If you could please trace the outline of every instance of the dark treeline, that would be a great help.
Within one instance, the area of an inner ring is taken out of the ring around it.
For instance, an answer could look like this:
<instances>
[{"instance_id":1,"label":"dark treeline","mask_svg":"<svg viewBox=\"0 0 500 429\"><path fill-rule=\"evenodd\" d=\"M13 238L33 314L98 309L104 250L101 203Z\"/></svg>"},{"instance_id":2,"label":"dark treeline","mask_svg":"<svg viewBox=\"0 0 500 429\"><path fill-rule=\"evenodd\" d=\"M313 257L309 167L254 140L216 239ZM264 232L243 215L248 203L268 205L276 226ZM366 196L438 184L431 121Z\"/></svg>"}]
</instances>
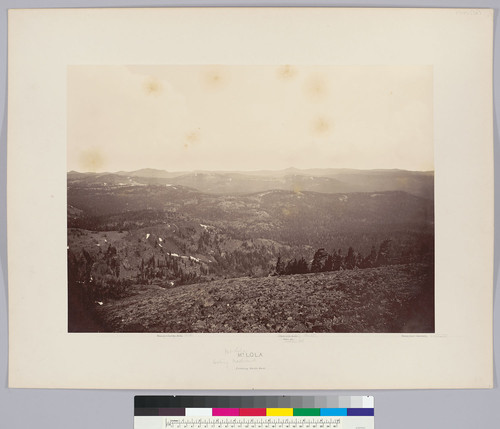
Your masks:
<instances>
[{"instance_id":1,"label":"dark treeline","mask_svg":"<svg viewBox=\"0 0 500 429\"><path fill-rule=\"evenodd\" d=\"M180 285L194 283L203 278L202 276L212 274L211 268L202 265L198 268L199 272L194 269L195 263L186 257L174 257L169 254L156 258L154 254L146 258L142 257L139 267L134 268L125 260L120 258L115 247L109 244L107 251L92 255L84 248L79 256L68 249L68 284L78 284L87 291L87 295L91 301L107 298L120 298L128 295L127 290L131 284L151 284L156 279L163 281L166 286ZM129 270L128 276L121 275L121 266Z\"/></svg>"},{"instance_id":2,"label":"dark treeline","mask_svg":"<svg viewBox=\"0 0 500 429\"><path fill-rule=\"evenodd\" d=\"M387 239L382 242L379 247L378 252L375 246L372 246L370 253L366 256L364 256L350 247L344 257L342 249L334 250L329 254L323 247L317 250L310 265L303 256L299 259L295 258L285 263L279 254L275 269L275 274L280 275L299 274L334 271L372 268L381 266L419 262L429 262L432 258L432 251L427 245L422 245L418 248L413 248L405 250L399 255L395 255L391 248L391 240Z\"/></svg>"},{"instance_id":3,"label":"dark treeline","mask_svg":"<svg viewBox=\"0 0 500 429\"><path fill-rule=\"evenodd\" d=\"M168 222L175 222L185 219L182 215L171 211L163 210L140 210L123 213L117 213L98 215L91 215L87 214L74 217L68 214L68 228L79 228L94 231L128 231L151 226L162 225Z\"/></svg>"}]
</instances>

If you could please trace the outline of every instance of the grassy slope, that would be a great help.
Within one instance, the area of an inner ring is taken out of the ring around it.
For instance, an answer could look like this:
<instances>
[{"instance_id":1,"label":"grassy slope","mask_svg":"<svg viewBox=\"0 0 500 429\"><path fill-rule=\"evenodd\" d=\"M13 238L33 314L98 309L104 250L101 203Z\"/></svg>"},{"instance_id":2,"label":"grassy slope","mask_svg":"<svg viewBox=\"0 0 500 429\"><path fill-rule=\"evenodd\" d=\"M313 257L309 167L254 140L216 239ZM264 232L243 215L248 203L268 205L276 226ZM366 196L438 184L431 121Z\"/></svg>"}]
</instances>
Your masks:
<instances>
[{"instance_id":1,"label":"grassy slope","mask_svg":"<svg viewBox=\"0 0 500 429\"><path fill-rule=\"evenodd\" d=\"M137 294L120 300L107 302L96 308L97 316L108 331L123 332L434 332L434 278L433 267L421 264L411 264L359 270L275 277L230 279L166 289L156 286L143 287Z\"/></svg>"}]
</instances>

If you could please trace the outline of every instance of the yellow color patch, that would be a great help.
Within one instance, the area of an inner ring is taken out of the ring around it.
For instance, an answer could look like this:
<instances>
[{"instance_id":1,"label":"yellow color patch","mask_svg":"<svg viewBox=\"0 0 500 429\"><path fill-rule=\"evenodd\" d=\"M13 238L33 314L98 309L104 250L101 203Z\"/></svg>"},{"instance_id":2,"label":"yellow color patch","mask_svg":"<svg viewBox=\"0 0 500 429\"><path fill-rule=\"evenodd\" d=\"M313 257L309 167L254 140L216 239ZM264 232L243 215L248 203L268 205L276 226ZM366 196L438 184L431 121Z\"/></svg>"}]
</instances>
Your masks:
<instances>
[{"instance_id":1,"label":"yellow color patch","mask_svg":"<svg viewBox=\"0 0 500 429\"><path fill-rule=\"evenodd\" d=\"M266 416L293 416L293 408L267 408L266 411Z\"/></svg>"}]
</instances>

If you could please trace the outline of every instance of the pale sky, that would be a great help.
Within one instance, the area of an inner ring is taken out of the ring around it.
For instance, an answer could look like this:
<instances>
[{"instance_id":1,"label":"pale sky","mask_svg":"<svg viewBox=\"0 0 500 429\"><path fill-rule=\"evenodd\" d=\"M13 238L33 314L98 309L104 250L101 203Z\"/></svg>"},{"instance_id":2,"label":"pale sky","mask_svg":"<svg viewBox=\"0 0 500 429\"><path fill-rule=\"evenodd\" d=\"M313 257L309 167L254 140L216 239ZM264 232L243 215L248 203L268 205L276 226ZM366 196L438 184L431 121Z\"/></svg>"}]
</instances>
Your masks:
<instances>
[{"instance_id":1,"label":"pale sky","mask_svg":"<svg viewBox=\"0 0 500 429\"><path fill-rule=\"evenodd\" d=\"M187 65L183 66L71 66L68 71L68 170L87 171L112 171L154 168L172 171L207 170L250 170L295 168L335 168L433 170L433 74L430 66L218 66Z\"/></svg>"}]
</instances>

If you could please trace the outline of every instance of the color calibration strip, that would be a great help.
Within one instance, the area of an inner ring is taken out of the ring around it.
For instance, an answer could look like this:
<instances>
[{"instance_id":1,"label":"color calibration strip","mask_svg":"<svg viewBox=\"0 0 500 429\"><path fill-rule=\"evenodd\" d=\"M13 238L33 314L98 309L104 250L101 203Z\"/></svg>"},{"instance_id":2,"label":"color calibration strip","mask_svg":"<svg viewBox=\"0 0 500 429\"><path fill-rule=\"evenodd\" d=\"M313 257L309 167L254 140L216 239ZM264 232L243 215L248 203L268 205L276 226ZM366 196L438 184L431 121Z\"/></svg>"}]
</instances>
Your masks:
<instances>
[{"instance_id":1,"label":"color calibration strip","mask_svg":"<svg viewBox=\"0 0 500 429\"><path fill-rule=\"evenodd\" d=\"M374 416L374 408L135 408L135 416L168 416L205 417L234 417L239 416L254 417L283 416L281 417L304 416Z\"/></svg>"},{"instance_id":2,"label":"color calibration strip","mask_svg":"<svg viewBox=\"0 0 500 429\"><path fill-rule=\"evenodd\" d=\"M310 397L282 396L258 396L250 397L232 396L228 397L212 396L136 396L134 404L135 408L135 429L204 427L208 428L225 427L231 423L243 427L262 428L281 427L302 427L299 422L305 422L303 427L342 428L374 428L374 398L370 396L332 396ZM290 423L294 426L285 426ZM235 419L230 421L226 419Z\"/></svg>"}]
</instances>

